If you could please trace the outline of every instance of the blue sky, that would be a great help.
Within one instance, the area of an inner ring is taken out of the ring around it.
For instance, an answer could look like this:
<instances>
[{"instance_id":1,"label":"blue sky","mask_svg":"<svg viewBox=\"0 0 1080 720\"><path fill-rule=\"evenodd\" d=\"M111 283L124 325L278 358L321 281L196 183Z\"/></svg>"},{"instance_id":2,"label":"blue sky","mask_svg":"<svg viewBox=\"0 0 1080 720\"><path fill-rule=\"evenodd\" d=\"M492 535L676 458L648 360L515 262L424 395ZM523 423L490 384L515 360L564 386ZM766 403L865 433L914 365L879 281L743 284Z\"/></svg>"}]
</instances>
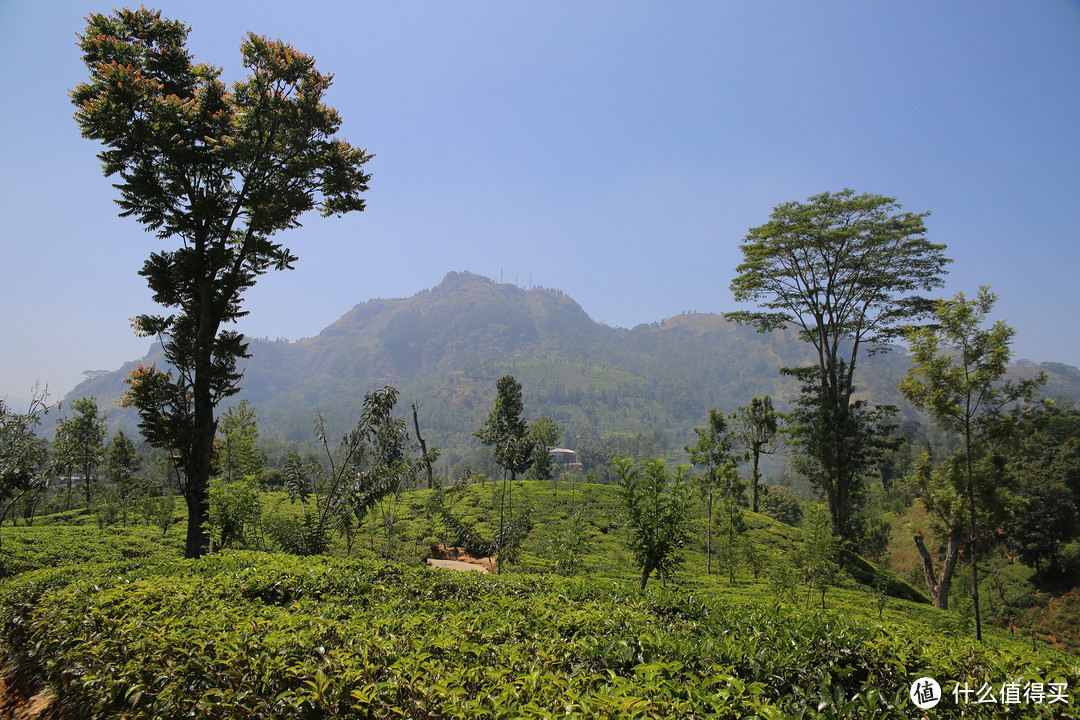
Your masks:
<instances>
[{"instance_id":1,"label":"blue sky","mask_svg":"<svg viewBox=\"0 0 1080 720\"><path fill-rule=\"evenodd\" d=\"M304 226L281 237L300 258L296 271L267 275L248 296L244 333L297 339L314 335L351 307L372 297L406 297L434 285L452 269L562 289L598 321L627 328L690 310L720 312L736 308L728 289L746 230L765 221L774 205L844 188L891 196L912 212L930 211L928 234L955 258L943 295L990 285L1001 296L994 316L1016 327L1016 357L1080 365L1077 289L1080 265L1080 6L1075 0L911 2L820 1L598 2L215 2L163 2L154 6L192 26L189 46L197 60L220 66L226 79L241 75L238 46L248 30L289 41L336 76L328 100L342 112L344 138L376 154L367 211L339 219L305 218ZM150 343L131 334L128 317L155 310L138 268L160 241L117 214L110 182L100 174L96 143L80 138L66 92L87 77L74 40L89 13L112 9L94 2L0 0L0 91L4 100L0 123L0 396L25 397L35 379L61 395L78 383L84 370L112 369L143 354Z\"/></svg>"}]
</instances>

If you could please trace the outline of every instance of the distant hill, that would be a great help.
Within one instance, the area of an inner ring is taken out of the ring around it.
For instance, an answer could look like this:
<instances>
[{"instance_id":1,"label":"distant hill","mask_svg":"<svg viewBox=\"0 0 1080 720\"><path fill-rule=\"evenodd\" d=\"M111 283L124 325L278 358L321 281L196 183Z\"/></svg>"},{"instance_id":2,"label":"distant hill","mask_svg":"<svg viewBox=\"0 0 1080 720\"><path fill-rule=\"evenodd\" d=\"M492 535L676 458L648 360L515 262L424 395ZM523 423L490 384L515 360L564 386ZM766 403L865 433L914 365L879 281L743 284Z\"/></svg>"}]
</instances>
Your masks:
<instances>
[{"instance_id":1,"label":"distant hill","mask_svg":"<svg viewBox=\"0 0 1080 720\"><path fill-rule=\"evenodd\" d=\"M560 291L541 288L524 289L466 272L450 272L438 286L405 299L378 299L359 304L316 336L294 342L250 339L252 357L245 363L240 398L254 403L263 436L305 443L311 440L311 417L320 409L336 434L356 421L365 391L390 383L402 392L402 407L417 401L428 442L445 447L477 446L470 433L481 425L491 406L498 377L512 373L523 385L528 419L550 414L562 426L566 445L603 435L644 433L659 430L686 431L703 420L712 406L728 412L756 397L769 393L784 407L798 390L792 381L777 374L780 367L813 363L811 349L791 332L760 334L710 313L685 314L631 329L615 328L593 321L578 304ZM864 358L857 383L861 394L878 401L904 405L894 387L909 365L901 351ZM122 380L137 363L130 363L116 371L89 378L74 389L68 397L95 395L114 423L134 432L138 418L114 404L125 388ZM1015 368L1020 375L1044 370L1052 374L1047 393L1080 398L1080 369L1056 363L1025 364ZM162 363L160 348L155 347L139 364Z\"/></svg>"}]
</instances>

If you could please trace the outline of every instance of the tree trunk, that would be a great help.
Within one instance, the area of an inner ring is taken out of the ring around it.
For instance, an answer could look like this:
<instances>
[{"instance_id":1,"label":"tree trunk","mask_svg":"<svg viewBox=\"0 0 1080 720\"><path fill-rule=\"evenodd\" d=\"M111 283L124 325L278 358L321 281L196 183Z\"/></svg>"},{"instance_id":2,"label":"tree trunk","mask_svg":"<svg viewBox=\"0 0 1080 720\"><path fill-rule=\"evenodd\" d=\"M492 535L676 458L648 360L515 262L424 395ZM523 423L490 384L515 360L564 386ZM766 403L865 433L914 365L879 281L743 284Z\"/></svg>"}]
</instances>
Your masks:
<instances>
[{"instance_id":1,"label":"tree trunk","mask_svg":"<svg viewBox=\"0 0 1080 720\"><path fill-rule=\"evenodd\" d=\"M934 606L947 611L952 579L955 571L955 566L958 559L961 540L955 531L950 536L942 570L939 576L935 577L933 566L933 558L925 545L921 536L915 536L915 542L923 561L924 577Z\"/></svg>"},{"instance_id":2,"label":"tree trunk","mask_svg":"<svg viewBox=\"0 0 1080 720\"><path fill-rule=\"evenodd\" d=\"M643 590L646 586L648 580L653 569L652 565L646 563L643 568L642 574L639 581L639 589Z\"/></svg>"},{"instance_id":3,"label":"tree trunk","mask_svg":"<svg viewBox=\"0 0 1080 720\"><path fill-rule=\"evenodd\" d=\"M427 458L427 448L425 440L421 435L418 420L418 407L416 403L412 403L412 411L415 433L423 455L425 459L425 464L429 490L434 488L433 477L433 472L431 463Z\"/></svg>"},{"instance_id":4,"label":"tree trunk","mask_svg":"<svg viewBox=\"0 0 1080 720\"><path fill-rule=\"evenodd\" d=\"M760 448L755 445L753 449L753 466L752 479L753 483L752 494L752 511L757 514L758 510L759 471L759 464Z\"/></svg>"},{"instance_id":5,"label":"tree trunk","mask_svg":"<svg viewBox=\"0 0 1080 720\"><path fill-rule=\"evenodd\" d=\"M196 411L195 415L196 433L195 451L186 479L185 496L188 508L188 518L185 551L185 558L196 558L205 555L209 549L209 540L204 527L208 519L209 504L208 489L212 468L213 439L216 431L216 424L213 414L213 407L208 396L205 400L205 407L200 411L200 401L196 398Z\"/></svg>"},{"instance_id":6,"label":"tree trunk","mask_svg":"<svg viewBox=\"0 0 1080 720\"><path fill-rule=\"evenodd\" d=\"M87 504L87 508L90 508L92 503L90 471L91 468L88 465L84 467L84 480Z\"/></svg>"},{"instance_id":7,"label":"tree trunk","mask_svg":"<svg viewBox=\"0 0 1080 720\"><path fill-rule=\"evenodd\" d=\"M965 453L967 480L967 486L970 514L970 533L969 542L970 562L972 574L972 596L975 627L975 636L977 641L982 641L981 624L981 615L979 603L977 555L977 526L975 502L973 487L973 474L971 462L971 445L970 422L965 427Z\"/></svg>"},{"instance_id":8,"label":"tree trunk","mask_svg":"<svg viewBox=\"0 0 1080 720\"><path fill-rule=\"evenodd\" d=\"M506 500L506 479L507 471L503 468L503 491L500 498L500 510L499 531L496 550L496 554L498 558L497 573L500 575L503 563L502 552L502 547L505 541L504 524L504 512Z\"/></svg>"},{"instance_id":9,"label":"tree trunk","mask_svg":"<svg viewBox=\"0 0 1080 720\"><path fill-rule=\"evenodd\" d=\"M192 381L194 405L192 455L188 463L185 493L189 510L185 550L185 558L194 558L204 556L209 549L209 539L203 527L208 518L208 488L212 471L213 445L216 434L216 423L212 381L218 373L214 366L213 352L220 323L213 310L214 293L210 279L201 283L199 295L202 302L199 308L195 334L194 369Z\"/></svg>"},{"instance_id":10,"label":"tree trunk","mask_svg":"<svg viewBox=\"0 0 1080 720\"><path fill-rule=\"evenodd\" d=\"M826 499L829 506L832 531L834 536L839 537L841 542L837 543L838 569L842 572L844 564L843 551L845 547L844 539L845 535L844 527L845 521L842 509L843 497L840 482L835 482L830 485L825 485Z\"/></svg>"},{"instance_id":11,"label":"tree trunk","mask_svg":"<svg viewBox=\"0 0 1080 720\"><path fill-rule=\"evenodd\" d=\"M712 548L712 534L713 502L713 494L710 486L708 493L708 505L707 528L707 574L711 574Z\"/></svg>"},{"instance_id":12,"label":"tree trunk","mask_svg":"<svg viewBox=\"0 0 1080 720\"><path fill-rule=\"evenodd\" d=\"M208 498L204 492L201 498L186 495L188 518L185 545L185 558L196 558L205 555L209 549L209 543L203 526L208 519Z\"/></svg>"}]
</instances>

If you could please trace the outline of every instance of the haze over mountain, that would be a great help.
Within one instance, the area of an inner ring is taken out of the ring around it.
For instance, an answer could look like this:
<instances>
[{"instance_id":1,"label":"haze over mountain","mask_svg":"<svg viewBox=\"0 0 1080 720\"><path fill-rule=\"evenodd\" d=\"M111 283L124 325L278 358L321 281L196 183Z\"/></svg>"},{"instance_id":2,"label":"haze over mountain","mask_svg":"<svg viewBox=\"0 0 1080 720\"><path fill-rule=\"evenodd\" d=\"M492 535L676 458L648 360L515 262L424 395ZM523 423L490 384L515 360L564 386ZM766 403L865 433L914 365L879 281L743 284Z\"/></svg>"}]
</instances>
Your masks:
<instances>
[{"instance_id":1,"label":"haze over mountain","mask_svg":"<svg viewBox=\"0 0 1080 720\"><path fill-rule=\"evenodd\" d=\"M523 384L527 420L550 414L564 430L564 444L573 447L578 440L605 435L688 429L703 422L711 406L727 412L769 393L785 408L798 389L791 379L778 375L779 368L813 363L811 348L790 331L760 334L710 313L684 314L628 330L595 323L576 302L558 290L539 288L524 289L466 272L451 272L435 287L405 299L377 299L359 304L316 336L293 342L252 338L237 401L247 398L256 407L262 436L305 443L312 439L311 422L317 409L325 415L335 436L356 422L365 392L390 383L401 391L400 412L416 401L427 441L447 448L479 445L471 433L480 426L492 405L497 378L511 373ZM115 404L126 387L121 381L136 364L163 363L159 346L144 358L115 371L90 377L71 392L68 398L95 395L113 424L135 433L137 416ZM894 387L909 365L902 350L863 358L857 382L861 394L873 400L905 406ZM1052 375L1046 392L1080 398L1080 369L1055 363L1017 366L1018 374L1046 370Z\"/></svg>"}]
</instances>

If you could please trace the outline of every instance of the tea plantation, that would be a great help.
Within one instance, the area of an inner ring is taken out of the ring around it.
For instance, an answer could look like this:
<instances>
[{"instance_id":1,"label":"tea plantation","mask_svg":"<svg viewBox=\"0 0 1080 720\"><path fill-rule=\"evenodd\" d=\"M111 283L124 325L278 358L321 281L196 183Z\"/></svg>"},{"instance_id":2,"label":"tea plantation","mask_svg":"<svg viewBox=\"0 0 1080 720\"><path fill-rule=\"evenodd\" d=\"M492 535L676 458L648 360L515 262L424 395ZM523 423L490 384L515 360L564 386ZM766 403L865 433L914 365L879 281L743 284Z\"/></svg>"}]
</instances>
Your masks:
<instances>
[{"instance_id":1,"label":"tea plantation","mask_svg":"<svg viewBox=\"0 0 1080 720\"><path fill-rule=\"evenodd\" d=\"M22 684L52 686L70 718L742 718L1079 717L1080 660L1070 654L994 628L981 645L973 641L963 616L875 592L849 578L828 589L823 610L820 596L764 567L756 580L744 567L733 584L726 576L707 575L696 547L688 555L687 569L642 591L633 586L634 571L619 547L622 529L599 505L589 514L575 576L563 577L547 549L558 550L566 517L536 510L532 534L518 564L495 576L439 570L418 565L414 554L441 531L422 515L422 493L405 497L394 558L303 556L232 549L196 560L179 560L180 528L150 530L49 525L3 530L4 567L15 569L0 585L0 633L10 670ZM751 514L752 534L779 552L801 542L798 530ZM937 708L919 711L909 695L914 680L935 677L944 696ZM482 524L485 487L469 490L456 504L456 513ZM354 555L387 545L365 526L354 541ZM515 501L552 493L552 485L516 487ZM574 506L588 508L606 489L581 487ZM267 512L286 513L289 506L267 499Z\"/></svg>"}]
</instances>

